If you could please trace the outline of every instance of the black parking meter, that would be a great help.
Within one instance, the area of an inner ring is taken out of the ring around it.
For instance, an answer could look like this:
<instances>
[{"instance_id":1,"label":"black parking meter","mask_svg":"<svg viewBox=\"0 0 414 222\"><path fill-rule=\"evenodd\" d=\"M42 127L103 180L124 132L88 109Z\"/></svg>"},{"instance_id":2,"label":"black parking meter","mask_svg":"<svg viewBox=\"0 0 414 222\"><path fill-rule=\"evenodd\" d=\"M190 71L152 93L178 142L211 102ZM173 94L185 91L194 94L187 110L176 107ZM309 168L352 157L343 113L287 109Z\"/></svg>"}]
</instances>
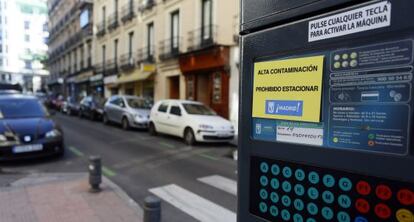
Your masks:
<instances>
[{"instance_id":1,"label":"black parking meter","mask_svg":"<svg viewBox=\"0 0 414 222\"><path fill-rule=\"evenodd\" d=\"M305 222L337 221L342 222L378 222L385 221L414 222L414 159L413 126L414 0L371 1L341 0L242 0L241 33L242 59L239 144L238 222L284 221Z\"/></svg>"}]
</instances>

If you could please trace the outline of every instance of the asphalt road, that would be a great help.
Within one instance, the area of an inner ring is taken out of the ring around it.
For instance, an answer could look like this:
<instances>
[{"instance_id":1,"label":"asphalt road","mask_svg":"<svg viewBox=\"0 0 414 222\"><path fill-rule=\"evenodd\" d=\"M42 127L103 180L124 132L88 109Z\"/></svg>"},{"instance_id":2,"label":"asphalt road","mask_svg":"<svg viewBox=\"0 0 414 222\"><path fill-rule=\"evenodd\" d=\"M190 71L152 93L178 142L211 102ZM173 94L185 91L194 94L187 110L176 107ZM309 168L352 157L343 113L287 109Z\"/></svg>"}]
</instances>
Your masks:
<instances>
[{"instance_id":1,"label":"asphalt road","mask_svg":"<svg viewBox=\"0 0 414 222\"><path fill-rule=\"evenodd\" d=\"M138 130L124 131L118 126L108 126L98 122L57 114L54 118L62 126L65 136L66 153L64 157L59 159L51 158L41 160L10 163L0 166L4 172L9 173L11 179L22 173L49 172L87 172L88 156L97 154L103 158L103 174L119 185L137 202L141 205L145 197L151 194L159 196L162 200L162 213L163 221L176 222L192 221L221 222L230 222L235 221L236 204L236 163L231 157L231 153L236 148L226 144L198 144L191 147L184 144L181 139L167 136L152 137L147 132Z\"/></svg>"}]
</instances>

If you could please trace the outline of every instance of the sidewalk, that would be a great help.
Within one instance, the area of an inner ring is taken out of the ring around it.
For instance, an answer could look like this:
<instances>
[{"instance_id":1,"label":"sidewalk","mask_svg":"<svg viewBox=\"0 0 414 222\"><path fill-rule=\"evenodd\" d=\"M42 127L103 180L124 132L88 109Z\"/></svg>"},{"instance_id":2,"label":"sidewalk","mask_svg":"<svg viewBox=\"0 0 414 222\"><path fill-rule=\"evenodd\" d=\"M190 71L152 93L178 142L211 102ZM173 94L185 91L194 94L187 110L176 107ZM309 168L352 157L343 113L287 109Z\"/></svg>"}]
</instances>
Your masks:
<instances>
[{"instance_id":1,"label":"sidewalk","mask_svg":"<svg viewBox=\"0 0 414 222\"><path fill-rule=\"evenodd\" d=\"M0 187L0 221L3 222L136 222L141 222L143 217L142 209L131 199L116 185L103 176L102 191L99 193L89 193L88 175L83 173L70 173L68 174L34 174L20 178L11 183L7 186Z\"/></svg>"}]
</instances>

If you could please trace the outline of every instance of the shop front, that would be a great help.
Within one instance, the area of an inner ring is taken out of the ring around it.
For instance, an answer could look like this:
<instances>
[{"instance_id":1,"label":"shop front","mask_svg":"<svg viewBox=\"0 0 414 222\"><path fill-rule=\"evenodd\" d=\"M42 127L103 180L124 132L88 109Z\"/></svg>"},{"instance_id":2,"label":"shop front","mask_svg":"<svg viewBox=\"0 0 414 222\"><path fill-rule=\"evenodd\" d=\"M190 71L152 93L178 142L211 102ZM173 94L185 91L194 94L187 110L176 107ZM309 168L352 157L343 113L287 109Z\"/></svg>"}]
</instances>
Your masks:
<instances>
[{"instance_id":1,"label":"shop front","mask_svg":"<svg viewBox=\"0 0 414 222\"><path fill-rule=\"evenodd\" d=\"M98 74L89 78L90 88L90 94L95 95L104 96L104 81L103 76L102 74Z\"/></svg>"},{"instance_id":2,"label":"shop front","mask_svg":"<svg viewBox=\"0 0 414 222\"><path fill-rule=\"evenodd\" d=\"M123 73L120 76L117 81L117 85L119 86L120 93L126 95L131 95L140 96L153 99L154 97L154 76L155 66L144 66L140 69L136 69L131 72Z\"/></svg>"},{"instance_id":3,"label":"shop front","mask_svg":"<svg viewBox=\"0 0 414 222\"><path fill-rule=\"evenodd\" d=\"M104 88L104 94L103 94L105 98L109 98L111 96L120 94L119 93L119 87L117 84L118 79L118 75L111 75L103 78Z\"/></svg>"}]
</instances>

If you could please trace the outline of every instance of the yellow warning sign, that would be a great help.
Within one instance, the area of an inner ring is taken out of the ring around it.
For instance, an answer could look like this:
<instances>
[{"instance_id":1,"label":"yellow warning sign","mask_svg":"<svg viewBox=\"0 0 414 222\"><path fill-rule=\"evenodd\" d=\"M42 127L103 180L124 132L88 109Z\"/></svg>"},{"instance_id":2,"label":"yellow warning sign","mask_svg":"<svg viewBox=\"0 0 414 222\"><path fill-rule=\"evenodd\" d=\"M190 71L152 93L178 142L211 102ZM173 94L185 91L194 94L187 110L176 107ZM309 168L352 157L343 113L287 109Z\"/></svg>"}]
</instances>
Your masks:
<instances>
[{"instance_id":1,"label":"yellow warning sign","mask_svg":"<svg viewBox=\"0 0 414 222\"><path fill-rule=\"evenodd\" d=\"M252 113L253 117L276 119L311 122L320 122L321 97L322 89L322 81L324 56L314 56L310 57L260 62L254 64L253 108Z\"/></svg>"}]
</instances>

